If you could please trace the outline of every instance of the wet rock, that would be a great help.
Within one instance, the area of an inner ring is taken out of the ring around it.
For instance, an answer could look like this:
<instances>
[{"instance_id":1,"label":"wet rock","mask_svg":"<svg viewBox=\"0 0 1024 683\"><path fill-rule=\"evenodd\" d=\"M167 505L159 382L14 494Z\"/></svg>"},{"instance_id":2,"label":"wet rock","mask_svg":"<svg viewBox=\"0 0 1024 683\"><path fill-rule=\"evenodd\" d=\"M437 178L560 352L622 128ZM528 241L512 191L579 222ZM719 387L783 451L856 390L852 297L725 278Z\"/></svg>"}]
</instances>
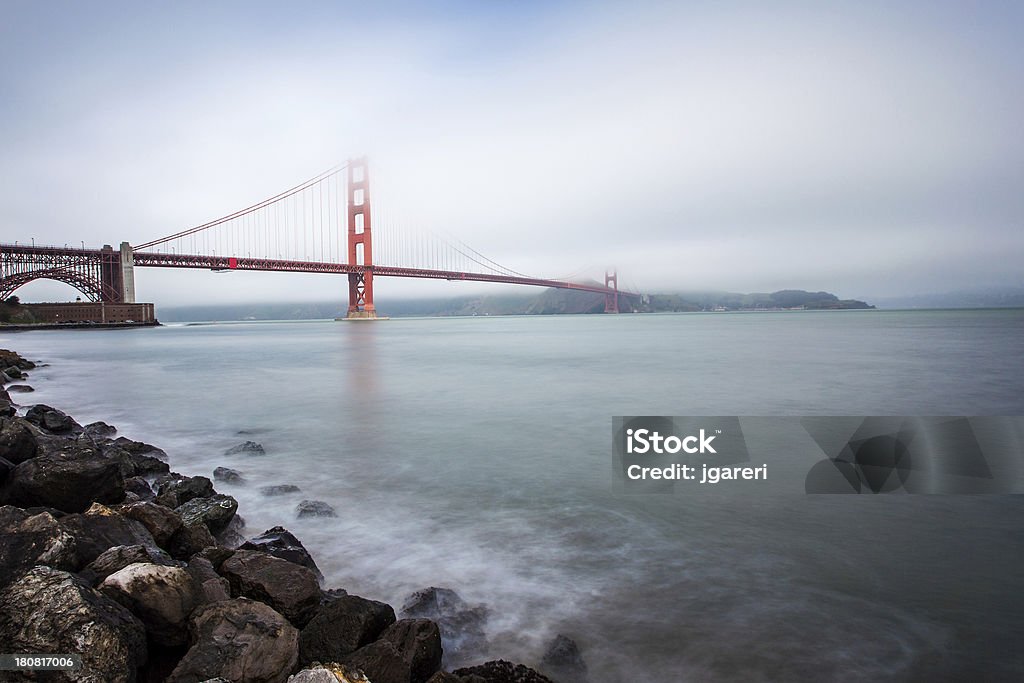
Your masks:
<instances>
[{"instance_id":1,"label":"wet rock","mask_svg":"<svg viewBox=\"0 0 1024 683\"><path fill-rule=\"evenodd\" d=\"M282 616L267 605L239 597L201 606L194 611L190 621L191 647L168 679L168 683L192 683L218 677L233 681L245 681L253 683L278 683L284 681L296 663L298 631Z\"/></svg>"},{"instance_id":2,"label":"wet rock","mask_svg":"<svg viewBox=\"0 0 1024 683\"><path fill-rule=\"evenodd\" d=\"M494 660L483 664L456 670L452 672L457 676L464 678L475 676L479 677L481 683L554 683L553 681L540 673L521 664L515 664L502 660Z\"/></svg>"},{"instance_id":3,"label":"wet rock","mask_svg":"<svg viewBox=\"0 0 1024 683\"><path fill-rule=\"evenodd\" d=\"M10 397L4 398L0 397L0 418L8 417L12 417L16 415L16 408L9 398Z\"/></svg>"},{"instance_id":4,"label":"wet rock","mask_svg":"<svg viewBox=\"0 0 1024 683\"><path fill-rule=\"evenodd\" d=\"M73 431L82 432L82 427L64 412L43 404L38 404L29 409L25 416L26 420L49 432L57 434L65 434Z\"/></svg>"},{"instance_id":5,"label":"wet rock","mask_svg":"<svg viewBox=\"0 0 1024 683\"><path fill-rule=\"evenodd\" d=\"M68 680L126 682L135 680L137 669L147 661L147 645L142 623L124 607L86 585L71 574L40 565L32 569L0 593L0 641L7 652L46 653L79 653L83 660L83 670Z\"/></svg>"},{"instance_id":6,"label":"wet rock","mask_svg":"<svg viewBox=\"0 0 1024 683\"><path fill-rule=\"evenodd\" d=\"M197 553L201 552L205 549L216 545L215 539L205 524L198 523L190 525L183 524L173 535L168 544L167 549L175 559L187 560Z\"/></svg>"},{"instance_id":7,"label":"wet rock","mask_svg":"<svg viewBox=\"0 0 1024 683\"><path fill-rule=\"evenodd\" d=\"M140 563L147 563L171 566L181 565L165 553L140 545L131 546L116 546L109 548L103 552L80 572L83 579L94 586L100 584L109 576L133 564Z\"/></svg>"},{"instance_id":8,"label":"wet rock","mask_svg":"<svg viewBox=\"0 0 1024 683\"><path fill-rule=\"evenodd\" d=\"M128 458L132 465L134 470L133 474L139 476L144 476L169 473L170 469L168 463L156 457L143 453L132 453L128 452Z\"/></svg>"},{"instance_id":9,"label":"wet rock","mask_svg":"<svg viewBox=\"0 0 1024 683\"><path fill-rule=\"evenodd\" d=\"M29 370L38 366L35 363L26 359L16 352L4 349L0 349L0 367L15 367L21 370ZM44 364L39 367L45 367L48 365Z\"/></svg>"},{"instance_id":10,"label":"wet rock","mask_svg":"<svg viewBox=\"0 0 1024 683\"><path fill-rule=\"evenodd\" d=\"M317 661L341 661L348 655L377 639L382 632L396 620L393 608L388 604L350 595L346 595L325 603L318 607L313 617L303 629L299 641L299 661L304 665Z\"/></svg>"},{"instance_id":11,"label":"wet rock","mask_svg":"<svg viewBox=\"0 0 1024 683\"><path fill-rule=\"evenodd\" d=\"M399 654L404 665L405 675L404 680L413 683L424 683L441 668L442 654L442 645L439 628L436 623L427 619L404 619L395 622L382 633L378 642L390 642ZM373 680L377 680L369 668L361 667Z\"/></svg>"},{"instance_id":12,"label":"wet rock","mask_svg":"<svg viewBox=\"0 0 1024 683\"><path fill-rule=\"evenodd\" d=\"M181 528L183 524L181 517L176 511L149 501L141 501L119 505L115 510L125 517L138 521L149 531L157 545L166 550L171 539Z\"/></svg>"},{"instance_id":13,"label":"wet rock","mask_svg":"<svg viewBox=\"0 0 1024 683\"><path fill-rule=\"evenodd\" d=\"M6 459L7 458L0 457L0 484L1 486L6 479L8 473L14 469L16 465L12 462Z\"/></svg>"},{"instance_id":14,"label":"wet rock","mask_svg":"<svg viewBox=\"0 0 1024 683\"><path fill-rule=\"evenodd\" d=\"M265 455L265 448L260 444L253 441L246 441L242 443L230 448L225 451L225 455L235 455L239 454L256 455Z\"/></svg>"},{"instance_id":15,"label":"wet rock","mask_svg":"<svg viewBox=\"0 0 1024 683\"><path fill-rule=\"evenodd\" d=\"M285 528L276 526L252 538L242 544L239 549L260 551L305 567L314 572L318 579L322 580L323 576L312 557L297 538Z\"/></svg>"},{"instance_id":16,"label":"wet rock","mask_svg":"<svg viewBox=\"0 0 1024 683\"><path fill-rule=\"evenodd\" d=\"M437 623L440 630L444 651L444 665L449 666L464 663L486 651L488 645L485 632L488 610L482 606L470 606L454 591L447 588L431 587L412 594L403 604L401 613L404 618L418 618L429 619Z\"/></svg>"},{"instance_id":17,"label":"wet rock","mask_svg":"<svg viewBox=\"0 0 1024 683\"><path fill-rule=\"evenodd\" d=\"M72 571L79 567L76 539L63 528L49 512L33 514L12 506L1 506L0 514L0 586L6 585L37 564L49 566L56 569Z\"/></svg>"},{"instance_id":18,"label":"wet rock","mask_svg":"<svg viewBox=\"0 0 1024 683\"><path fill-rule=\"evenodd\" d=\"M334 509L327 503L323 501L311 500L303 500L296 506L296 513L298 518L313 517L336 517L337 515Z\"/></svg>"},{"instance_id":19,"label":"wet rock","mask_svg":"<svg viewBox=\"0 0 1024 683\"><path fill-rule=\"evenodd\" d=\"M202 593L204 602L215 602L230 599L230 585L228 581L217 573L212 562L208 559L197 554L189 560L187 568Z\"/></svg>"},{"instance_id":20,"label":"wet rock","mask_svg":"<svg viewBox=\"0 0 1024 683\"><path fill-rule=\"evenodd\" d=\"M238 503L232 496L217 494L209 497L193 498L189 500L175 509L185 525L190 525L201 523L205 524L212 534L216 534L226 528L238 509ZM161 495L156 500L160 501Z\"/></svg>"},{"instance_id":21,"label":"wet rock","mask_svg":"<svg viewBox=\"0 0 1024 683\"><path fill-rule=\"evenodd\" d=\"M125 437L120 437L112 441L114 445L130 453L135 454L146 455L163 460L167 460L167 454L161 449L150 444L129 439Z\"/></svg>"},{"instance_id":22,"label":"wet rock","mask_svg":"<svg viewBox=\"0 0 1024 683\"><path fill-rule=\"evenodd\" d=\"M29 385L23 384L17 384L6 387L7 391L11 392L20 393L30 393L35 391L33 387Z\"/></svg>"},{"instance_id":23,"label":"wet rock","mask_svg":"<svg viewBox=\"0 0 1024 683\"><path fill-rule=\"evenodd\" d=\"M466 683L470 679L465 680L446 671L438 671L426 681L429 683Z\"/></svg>"},{"instance_id":24,"label":"wet rock","mask_svg":"<svg viewBox=\"0 0 1024 683\"><path fill-rule=\"evenodd\" d=\"M157 486L157 503L172 508L177 508L191 500L198 498L208 498L216 494L211 481L207 478L202 476L190 477L174 473L157 476L153 483Z\"/></svg>"},{"instance_id":25,"label":"wet rock","mask_svg":"<svg viewBox=\"0 0 1024 683\"><path fill-rule=\"evenodd\" d=\"M107 549L117 546L141 545L159 554L161 552L154 539L144 525L137 521L123 516L112 509L99 504L93 504L84 514L67 514L59 520L60 526L75 538L79 566L84 566L94 561Z\"/></svg>"},{"instance_id":26,"label":"wet rock","mask_svg":"<svg viewBox=\"0 0 1024 683\"><path fill-rule=\"evenodd\" d=\"M214 536L218 544L233 549L238 549L245 541L244 533L245 527L245 522L243 518L236 514L231 519L226 527Z\"/></svg>"},{"instance_id":27,"label":"wet rock","mask_svg":"<svg viewBox=\"0 0 1024 683\"><path fill-rule=\"evenodd\" d=\"M220 482L232 484L242 484L246 482L243 476L239 471L225 467L216 467L213 472L214 480Z\"/></svg>"},{"instance_id":28,"label":"wet rock","mask_svg":"<svg viewBox=\"0 0 1024 683\"><path fill-rule=\"evenodd\" d=\"M202 602L202 593L187 569L150 563L131 564L108 576L101 585L100 591L126 607L141 620L146 630L155 641L165 645L184 645L188 640L187 626L189 614Z\"/></svg>"},{"instance_id":29,"label":"wet rock","mask_svg":"<svg viewBox=\"0 0 1024 683\"><path fill-rule=\"evenodd\" d=\"M402 655L392 643L382 639L360 648L345 658L344 663L349 666L361 671L374 683L410 683L410 668Z\"/></svg>"},{"instance_id":30,"label":"wet rock","mask_svg":"<svg viewBox=\"0 0 1024 683\"><path fill-rule=\"evenodd\" d=\"M564 635L558 634L548 645L542 659L540 668L560 683L588 683L587 666L575 641Z\"/></svg>"},{"instance_id":31,"label":"wet rock","mask_svg":"<svg viewBox=\"0 0 1024 683\"><path fill-rule=\"evenodd\" d=\"M11 471L0 492L0 502L26 507L37 505L56 508L68 512L81 512L94 502L117 503L125 498L124 480L117 462L93 457L67 457L60 455L42 455L24 461Z\"/></svg>"},{"instance_id":32,"label":"wet rock","mask_svg":"<svg viewBox=\"0 0 1024 683\"><path fill-rule=\"evenodd\" d=\"M300 488L298 486L290 484L283 484L261 487L259 490L260 494L264 496L277 496L300 492Z\"/></svg>"},{"instance_id":33,"label":"wet rock","mask_svg":"<svg viewBox=\"0 0 1024 683\"><path fill-rule=\"evenodd\" d=\"M299 627L305 626L320 603L320 590L317 577L307 568L262 552L247 550L239 550L221 564L219 573L229 581L232 596L242 596L262 601L275 609Z\"/></svg>"},{"instance_id":34,"label":"wet rock","mask_svg":"<svg viewBox=\"0 0 1024 683\"><path fill-rule=\"evenodd\" d=\"M4 368L3 373L11 380L23 379L23 374L20 368L14 365Z\"/></svg>"},{"instance_id":35,"label":"wet rock","mask_svg":"<svg viewBox=\"0 0 1024 683\"><path fill-rule=\"evenodd\" d=\"M118 432L116 428L102 421L98 421L89 424L84 427L83 435L87 437L99 440L112 437Z\"/></svg>"},{"instance_id":36,"label":"wet rock","mask_svg":"<svg viewBox=\"0 0 1024 683\"><path fill-rule=\"evenodd\" d=\"M328 664L320 664L307 668L288 678L287 683L372 683L360 670L338 663L330 663Z\"/></svg>"},{"instance_id":37,"label":"wet rock","mask_svg":"<svg viewBox=\"0 0 1024 683\"><path fill-rule=\"evenodd\" d=\"M36 456L38 447L37 440L34 434L24 421L16 418L0 418L0 455L16 465Z\"/></svg>"},{"instance_id":38,"label":"wet rock","mask_svg":"<svg viewBox=\"0 0 1024 683\"><path fill-rule=\"evenodd\" d=\"M138 500L147 501L153 501L155 498L155 493L146 479L141 476L135 476L124 479L126 495L131 494L137 497Z\"/></svg>"}]
</instances>

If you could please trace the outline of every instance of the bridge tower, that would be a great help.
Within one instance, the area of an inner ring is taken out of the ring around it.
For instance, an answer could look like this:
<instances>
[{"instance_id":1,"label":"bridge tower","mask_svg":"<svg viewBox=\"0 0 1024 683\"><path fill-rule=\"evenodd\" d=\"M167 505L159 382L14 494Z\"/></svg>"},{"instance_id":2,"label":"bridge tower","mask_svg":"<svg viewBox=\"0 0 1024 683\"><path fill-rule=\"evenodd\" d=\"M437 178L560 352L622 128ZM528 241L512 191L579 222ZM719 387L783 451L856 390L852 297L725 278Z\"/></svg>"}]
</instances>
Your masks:
<instances>
[{"instance_id":1,"label":"bridge tower","mask_svg":"<svg viewBox=\"0 0 1024 683\"><path fill-rule=\"evenodd\" d=\"M348 161L348 264L363 266L358 273L349 273L349 302L347 319L373 319L377 317L373 300L372 235L367 157L356 158Z\"/></svg>"},{"instance_id":2,"label":"bridge tower","mask_svg":"<svg viewBox=\"0 0 1024 683\"><path fill-rule=\"evenodd\" d=\"M605 313L619 313L618 302L617 273L615 270L605 273L605 287L613 290L605 292Z\"/></svg>"}]
</instances>

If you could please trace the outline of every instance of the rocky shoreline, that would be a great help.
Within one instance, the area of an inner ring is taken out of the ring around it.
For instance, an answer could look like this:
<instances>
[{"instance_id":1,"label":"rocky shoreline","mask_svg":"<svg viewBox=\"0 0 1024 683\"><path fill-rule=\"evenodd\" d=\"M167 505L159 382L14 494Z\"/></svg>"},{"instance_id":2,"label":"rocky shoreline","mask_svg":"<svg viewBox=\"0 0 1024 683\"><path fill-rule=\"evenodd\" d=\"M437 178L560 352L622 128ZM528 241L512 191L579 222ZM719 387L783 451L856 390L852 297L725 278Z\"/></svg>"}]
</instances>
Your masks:
<instances>
[{"instance_id":1,"label":"rocky shoreline","mask_svg":"<svg viewBox=\"0 0 1024 683\"><path fill-rule=\"evenodd\" d=\"M451 662L467 662L485 641L486 607L466 605L454 591L432 586L410 595L398 612L390 605L323 586L323 575L300 541L280 525L247 539L236 499L216 491L210 478L173 473L166 453L153 445L117 436L117 429L101 421L83 426L61 410L44 405L18 405L7 389L28 397L31 387L23 383L36 365L11 351L0 350L0 379L7 388L0 388L0 646L5 654L80 654L83 668L73 671L6 671L7 680L200 682L204 681L402 683L586 683L586 666L574 641L561 635L551 642L537 670L499 659L445 671ZM320 501L302 501L298 514L329 516L336 513ZM217 468L215 479L227 482L240 474L227 468ZM254 450L258 445L248 441L237 448Z\"/></svg>"}]
</instances>

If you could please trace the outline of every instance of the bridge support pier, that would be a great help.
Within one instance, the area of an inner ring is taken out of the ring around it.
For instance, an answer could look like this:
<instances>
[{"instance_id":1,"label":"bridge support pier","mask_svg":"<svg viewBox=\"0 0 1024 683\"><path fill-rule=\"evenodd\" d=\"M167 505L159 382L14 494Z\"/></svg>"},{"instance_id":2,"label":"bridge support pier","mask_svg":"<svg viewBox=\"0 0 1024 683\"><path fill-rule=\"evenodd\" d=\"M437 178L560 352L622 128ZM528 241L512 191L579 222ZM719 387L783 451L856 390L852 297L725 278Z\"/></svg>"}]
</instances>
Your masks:
<instances>
[{"instance_id":1,"label":"bridge support pier","mask_svg":"<svg viewBox=\"0 0 1024 683\"><path fill-rule=\"evenodd\" d=\"M373 297L372 238L368 169L366 156L358 159L350 159L348 163L348 264L363 266L362 272L349 274L349 304L346 319L365 320L377 318Z\"/></svg>"},{"instance_id":2,"label":"bridge support pier","mask_svg":"<svg viewBox=\"0 0 1024 683\"><path fill-rule=\"evenodd\" d=\"M618 303L617 272L613 271L609 273L606 270L605 279L605 287L613 290L605 292L605 313L619 313Z\"/></svg>"}]
</instances>

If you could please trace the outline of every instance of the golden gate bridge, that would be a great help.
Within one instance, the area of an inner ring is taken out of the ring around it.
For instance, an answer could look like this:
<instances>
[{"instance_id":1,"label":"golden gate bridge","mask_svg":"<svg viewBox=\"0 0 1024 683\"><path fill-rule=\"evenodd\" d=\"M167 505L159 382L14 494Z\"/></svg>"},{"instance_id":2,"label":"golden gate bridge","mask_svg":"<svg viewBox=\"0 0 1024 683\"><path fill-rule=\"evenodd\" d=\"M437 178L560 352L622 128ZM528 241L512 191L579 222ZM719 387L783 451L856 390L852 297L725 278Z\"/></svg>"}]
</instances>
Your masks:
<instances>
[{"instance_id":1,"label":"golden gate bridge","mask_svg":"<svg viewBox=\"0 0 1024 683\"><path fill-rule=\"evenodd\" d=\"M348 319L375 319L374 278L397 277L505 283L594 292L605 296L605 313L619 312L619 297L632 295L619 290L615 271L604 272L604 284L532 277L503 266L460 241L406 228L377 207L371 212L369 167L365 157L351 160L272 197L222 217L164 237L133 245L123 241L117 251L109 245L96 249L0 243L0 298L5 299L26 283L39 279L57 280L75 288L93 302L135 303L134 267L188 268L221 271L274 271L340 274L348 276Z\"/></svg>"}]
</instances>

